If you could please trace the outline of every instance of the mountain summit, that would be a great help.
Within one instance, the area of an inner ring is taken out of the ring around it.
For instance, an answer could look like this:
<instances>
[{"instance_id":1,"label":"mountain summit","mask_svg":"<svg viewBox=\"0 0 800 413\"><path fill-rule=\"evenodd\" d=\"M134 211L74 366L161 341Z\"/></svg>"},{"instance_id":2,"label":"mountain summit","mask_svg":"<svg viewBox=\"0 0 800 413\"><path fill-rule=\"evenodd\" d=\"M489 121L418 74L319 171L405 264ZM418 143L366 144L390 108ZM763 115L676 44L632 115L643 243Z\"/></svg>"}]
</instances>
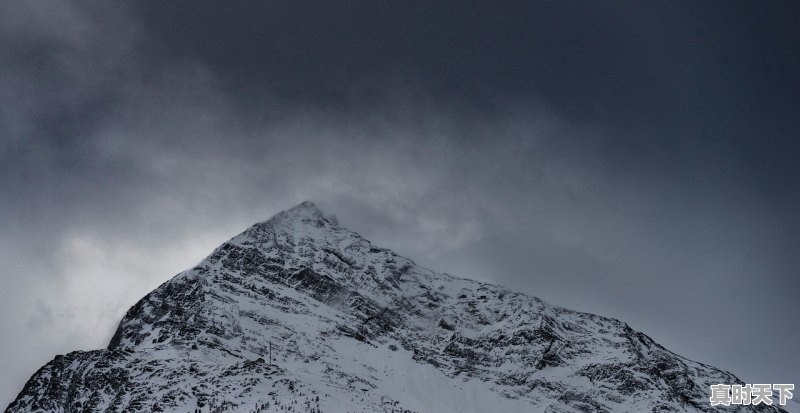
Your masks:
<instances>
[{"instance_id":1,"label":"mountain summit","mask_svg":"<svg viewBox=\"0 0 800 413\"><path fill-rule=\"evenodd\" d=\"M33 375L6 412L409 412L709 412L709 384L742 382L730 373L680 357L618 320L552 306L538 299L493 285L432 272L332 222L312 203L304 202L248 229L221 245L197 266L179 274L141 299L124 316L107 349L59 355ZM722 411L780 411L776 406L732 406Z\"/></svg>"}]
</instances>

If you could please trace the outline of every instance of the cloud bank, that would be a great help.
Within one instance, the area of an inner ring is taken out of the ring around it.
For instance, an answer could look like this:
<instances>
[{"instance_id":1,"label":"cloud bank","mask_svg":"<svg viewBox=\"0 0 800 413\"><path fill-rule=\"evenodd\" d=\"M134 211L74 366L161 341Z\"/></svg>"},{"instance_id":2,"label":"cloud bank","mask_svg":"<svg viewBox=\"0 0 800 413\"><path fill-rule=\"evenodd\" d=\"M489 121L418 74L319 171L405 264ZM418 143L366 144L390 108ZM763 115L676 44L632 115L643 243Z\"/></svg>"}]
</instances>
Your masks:
<instances>
[{"instance_id":1,"label":"cloud bank","mask_svg":"<svg viewBox=\"0 0 800 413\"><path fill-rule=\"evenodd\" d=\"M546 3L379 3L235 2L224 7L212 2L148 2L110 6L97 3L14 0L0 4L0 246L2 379L0 397L9 402L34 370L60 352L103 347L127 308L168 277L198 262L217 245L253 223L310 198L346 226L433 269L503 284L559 305L621 318L680 354L730 370L750 382L797 382L800 366L793 352L799 331L787 328L799 311L797 294L800 188L794 164L798 152L798 49L788 40L798 31L781 4L737 4L723 9L689 3L675 5ZM769 338L769 351L754 352Z\"/></svg>"}]
</instances>

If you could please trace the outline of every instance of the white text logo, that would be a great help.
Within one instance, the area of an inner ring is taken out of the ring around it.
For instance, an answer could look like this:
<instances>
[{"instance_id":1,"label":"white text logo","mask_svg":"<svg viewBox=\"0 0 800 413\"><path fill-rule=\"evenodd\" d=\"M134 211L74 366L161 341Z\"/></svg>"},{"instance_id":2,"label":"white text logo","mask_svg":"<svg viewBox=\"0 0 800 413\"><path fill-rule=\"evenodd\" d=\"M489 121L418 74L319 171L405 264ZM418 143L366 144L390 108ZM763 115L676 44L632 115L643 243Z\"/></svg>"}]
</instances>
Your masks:
<instances>
[{"instance_id":1,"label":"white text logo","mask_svg":"<svg viewBox=\"0 0 800 413\"><path fill-rule=\"evenodd\" d=\"M794 384L755 384L735 385L717 384L710 386L711 392L710 400L711 406L724 405L758 405L760 404L773 405L773 390L778 392L778 404L784 406L788 400L793 398Z\"/></svg>"}]
</instances>

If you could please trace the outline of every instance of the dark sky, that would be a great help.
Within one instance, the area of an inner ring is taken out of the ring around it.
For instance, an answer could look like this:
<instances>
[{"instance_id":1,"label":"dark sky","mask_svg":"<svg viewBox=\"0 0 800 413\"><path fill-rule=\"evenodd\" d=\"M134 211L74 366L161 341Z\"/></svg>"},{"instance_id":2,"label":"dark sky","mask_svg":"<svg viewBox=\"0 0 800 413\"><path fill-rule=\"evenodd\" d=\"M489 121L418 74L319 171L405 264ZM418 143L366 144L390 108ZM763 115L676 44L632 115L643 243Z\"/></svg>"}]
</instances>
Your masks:
<instances>
[{"instance_id":1,"label":"dark sky","mask_svg":"<svg viewBox=\"0 0 800 413\"><path fill-rule=\"evenodd\" d=\"M590 2L244 1L147 1L110 3L44 0L0 1L0 322L0 405L10 401L32 373L57 353L103 347L126 309L155 286L193 264L234 233L308 198L352 229L433 269L502 284L558 305L620 318L681 355L732 371L747 382L798 383L800 239L800 32L798 3L789 1Z\"/></svg>"}]
</instances>

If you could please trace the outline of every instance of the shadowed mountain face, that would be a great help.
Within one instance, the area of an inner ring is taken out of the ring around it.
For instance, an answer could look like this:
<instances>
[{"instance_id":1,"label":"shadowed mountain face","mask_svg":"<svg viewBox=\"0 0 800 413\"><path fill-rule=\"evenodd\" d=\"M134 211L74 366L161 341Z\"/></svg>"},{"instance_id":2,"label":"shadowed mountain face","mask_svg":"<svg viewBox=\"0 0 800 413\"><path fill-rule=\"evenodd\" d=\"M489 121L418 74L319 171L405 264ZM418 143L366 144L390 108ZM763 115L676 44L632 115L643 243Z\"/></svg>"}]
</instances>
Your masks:
<instances>
[{"instance_id":1,"label":"shadowed mountain face","mask_svg":"<svg viewBox=\"0 0 800 413\"><path fill-rule=\"evenodd\" d=\"M308 201L249 228L219 247L199 265L172 278L139 301L124 317L107 349L61 355L37 371L6 412L181 412L242 411L349 412L353 411L480 412L709 412L709 384L741 382L730 373L677 356L618 320L552 306L538 299L492 285L432 272L329 221ZM781 411L773 406L732 406L721 411Z\"/></svg>"}]
</instances>

